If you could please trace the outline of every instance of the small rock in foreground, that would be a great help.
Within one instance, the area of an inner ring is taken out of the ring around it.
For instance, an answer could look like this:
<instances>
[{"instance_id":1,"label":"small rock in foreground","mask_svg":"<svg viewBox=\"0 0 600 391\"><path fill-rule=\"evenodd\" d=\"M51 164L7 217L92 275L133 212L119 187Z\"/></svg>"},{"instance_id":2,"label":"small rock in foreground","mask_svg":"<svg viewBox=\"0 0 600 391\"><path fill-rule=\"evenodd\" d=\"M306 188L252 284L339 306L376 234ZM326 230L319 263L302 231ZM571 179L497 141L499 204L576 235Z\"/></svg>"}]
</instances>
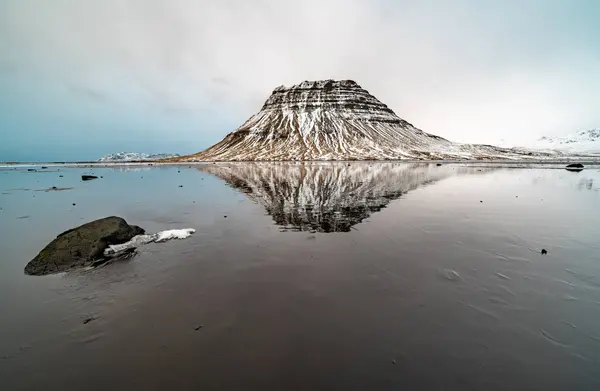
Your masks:
<instances>
[{"instance_id":1,"label":"small rock in foreground","mask_svg":"<svg viewBox=\"0 0 600 391\"><path fill-rule=\"evenodd\" d=\"M74 268L91 266L96 261L104 257L104 250L110 245L120 244L128 241L137 235L144 234L144 230L137 226L128 224L123 218L112 216L93 221L62 233L50 243L32 260L25 266L25 273L29 275L45 275L67 271Z\"/></svg>"},{"instance_id":2,"label":"small rock in foreground","mask_svg":"<svg viewBox=\"0 0 600 391\"><path fill-rule=\"evenodd\" d=\"M94 317L88 317L90 318L86 318L83 322L83 324L87 324L97 319Z\"/></svg>"},{"instance_id":3,"label":"small rock in foreground","mask_svg":"<svg viewBox=\"0 0 600 391\"><path fill-rule=\"evenodd\" d=\"M92 175L82 175L81 178L83 181L94 180L92 179L96 179L99 177Z\"/></svg>"},{"instance_id":4,"label":"small rock in foreground","mask_svg":"<svg viewBox=\"0 0 600 391\"><path fill-rule=\"evenodd\" d=\"M546 255L548 253L546 249L542 249L541 252L542 255Z\"/></svg>"}]
</instances>

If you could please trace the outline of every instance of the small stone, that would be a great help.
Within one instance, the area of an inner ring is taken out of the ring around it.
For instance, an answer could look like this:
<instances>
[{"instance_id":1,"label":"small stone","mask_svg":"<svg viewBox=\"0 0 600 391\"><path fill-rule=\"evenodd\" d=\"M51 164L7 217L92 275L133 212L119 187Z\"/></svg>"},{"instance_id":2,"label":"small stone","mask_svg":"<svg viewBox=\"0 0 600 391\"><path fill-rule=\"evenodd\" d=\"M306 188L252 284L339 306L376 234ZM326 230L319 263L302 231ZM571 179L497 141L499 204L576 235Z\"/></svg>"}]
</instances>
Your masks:
<instances>
[{"instance_id":1,"label":"small stone","mask_svg":"<svg viewBox=\"0 0 600 391\"><path fill-rule=\"evenodd\" d=\"M77 204L75 203L71 204L74 206Z\"/></svg>"},{"instance_id":2,"label":"small stone","mask_svg":"<svg viewBox=\"0 0 600 391\"><path fill-rule=\"evenodd\" d=\"M542 255L546 255L548 253L546 249L542 249L541 252Z\"/></svg>"},{"instance_id":3,"label":"small stone","mask_svg":"<svg viewBox=\"0 0 600 391\"><path fill-rule=\"evenodd\" d=\"M81 177L82 181L86 181L96 179L99 177L92 175L82 175Z\"/></svg>"},{"instance_id":4,"label":"small stone","mask_svg":"<svg viewBox=\"0 0 600 391\"><path fill-rule=\"evenodd\" d=\"M95 320L97 318L92 317L88 317L90 318L85 318L87 319L83 320L83 324L87 324L90 323L90 322Z\"/></svg>"},{"instance_id":5,"label":"small stone","mask_svg":"<svg viewBox=\"0 0 600 391\"><path fill-rule=\"evenodd\" d=\"M227 218L227 215L224 215L224 218Z\"/></svg>"},{"instance_id":6,"label":"small stone","mask_svg":"<svg viewBox=\"0 0 600 391\"><path fill-rule=\"evenodd\" d=\"M480 204L481 203L484 201L480 200Z\"/></svg>"},{"instance_id":7,"label":"small stone","mask_svg":"<svg viewBox=\"0 0 600 391\"><path fill-rule=\"evenodd\" d=\"M196 327L195 328L196 331L200 330L203 326L204 325L199 325Z\"/></svg>"},{"instance_id":8,"label":"small stone","mask_svg":"<svg viewBox=\"0 0 600 391\"><path fill-rule=\"evenodd\" d=\"M392 360L392 364L395 365L396 364L396 360Z\"/></svg>"},{"instance_id":9,"label":"small stone","mask_svg":"<svg viewBox=\"0 0 600 391\"><path fill-rule=\"evenodd\" d=\"M436 166L442 166L442 164L441 163L437 163Z\"/></svg>"},{"instance_id":10,"label":"small stone","mask_svg":"<svg viewBox=\"0 0 600 391\"><path fill-rule=\"evenodd\" d=\"M60 175L58 176L62 178L63 176L64 175Z\"/></svg>"},{"instance_id":11,"label":"small stone","mask_svg":"<svg viewBox=\"0 0 600 391\"><path fill-rule=\"evenodd\" d=\"M51 189L55 189L54 190L58 188L56 186L52 186Z\"/></svg>"},{"instance_id":12,"label":"small stone","mask_svg":"<svg viewBox=\"0 0 600 391\"><path fill-rule=\"evenodd\" d=\"M182 188L184 186L180 185L178 187Z\"/></svg>"}]
</instances>

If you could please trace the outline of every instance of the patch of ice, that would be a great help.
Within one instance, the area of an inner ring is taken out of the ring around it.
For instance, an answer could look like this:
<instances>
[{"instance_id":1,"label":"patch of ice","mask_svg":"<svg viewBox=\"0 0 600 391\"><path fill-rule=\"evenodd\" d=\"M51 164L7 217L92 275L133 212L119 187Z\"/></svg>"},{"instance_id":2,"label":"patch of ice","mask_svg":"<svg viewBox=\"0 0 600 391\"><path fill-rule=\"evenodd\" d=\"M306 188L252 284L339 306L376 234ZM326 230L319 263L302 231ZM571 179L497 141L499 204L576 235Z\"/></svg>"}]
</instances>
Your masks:
<instances>
[{"instance_id":1,"label":"patch of ice","mask_svg":"<svg viewBox=\"0 0 600 391\"><path fill-rule=\"evenodd\" d=\"M142 245L154 242L159 243L174 239L185 239L195 233L195 229L191 228L187 228L183 229L176 229L161 231L157 233L149 235L138 235L134 237L129 241L121 244L111 245L104 251L104 256L111 256L115 254L132 248L136 248Z\"/></svg>"},{"instance_id":2,"label":"patch of ice","mask_svg":"<svg viewBox=\"0 0 600 391\"><path fill-rule=\"evenodd\" d=\"M162 242L174 239L184 239L190 236L195 233L195 229L191 228L184 229L179 229L167 230L156 233L157 237L154 242Z\"/></svg>"}]
</instances>

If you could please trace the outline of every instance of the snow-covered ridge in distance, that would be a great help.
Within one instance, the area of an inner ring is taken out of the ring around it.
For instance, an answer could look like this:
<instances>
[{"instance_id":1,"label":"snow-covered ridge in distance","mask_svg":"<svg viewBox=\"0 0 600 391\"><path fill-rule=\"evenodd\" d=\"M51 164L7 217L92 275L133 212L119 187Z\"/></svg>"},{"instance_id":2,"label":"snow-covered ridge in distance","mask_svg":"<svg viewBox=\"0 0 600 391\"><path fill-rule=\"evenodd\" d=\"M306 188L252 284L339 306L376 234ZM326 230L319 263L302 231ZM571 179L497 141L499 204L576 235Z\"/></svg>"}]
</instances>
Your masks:
<instances>
[{"instance_id":1,"label":"snow-covered ridge in distance","mask_svg":"<svg viewBox=\"0 0 600 391\"><path fill-rule=\"evenodd\" d=\"M556 150L571 154L578 153L591 153L600 154L600 129L590 129L563 136L544 136L529 145L532 148L543 150Z\"/></svg>"},{"instance_id":2,"label":"snow-covered ridge in distance","mask_svg":"<svg viewBox=\"0 0 600 391\"><path fill-rule=\"evenodd\" d=\"M327 160L399 160L478 159L521 160L555 158L562 155L557 152L547 152L533 151L520 148L502 148L489 145L467 144L456 143L423 131L398 116L389 108L352 80L322 80L318 81L306 81L291 87L278 86L266 101L260 111L251 117L236 130L230 133L220 142L201 152L170 160L183 162L202 161L304 161Z\"/></svg>"},{"instance_id":3,"label":"snow-covered ridge in distance","mask_svg":"<svg viewBox=\"0 0 600 391\"><path fill-rule=\"evenodd\" d=\"M120 152L118 153L108 154L103 156L96 161L101 162L121 162L136 161L159 160L172 158L176 158L180 156L179 154L170 154L166 153L154 154L141 153L131 152Z\"/></svg>"}]
</instances>

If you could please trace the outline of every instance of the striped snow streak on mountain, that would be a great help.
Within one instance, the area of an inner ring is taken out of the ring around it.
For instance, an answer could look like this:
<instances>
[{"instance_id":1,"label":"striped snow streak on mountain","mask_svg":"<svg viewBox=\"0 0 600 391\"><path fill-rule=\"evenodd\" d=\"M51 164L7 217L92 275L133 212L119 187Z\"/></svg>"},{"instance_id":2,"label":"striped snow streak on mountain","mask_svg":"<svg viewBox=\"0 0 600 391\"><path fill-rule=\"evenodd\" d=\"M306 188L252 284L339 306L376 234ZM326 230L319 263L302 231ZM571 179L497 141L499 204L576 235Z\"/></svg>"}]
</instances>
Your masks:
<instances>
[{"instance_id":1,"label":"striped snow streak on mountain","mask_svg":"<svg viewBox=\"0 0 600 391\"><path fill-rule=\"evenodd\" d=\"M189 161L248 161L253 160L274 161L297 160L370 160L425 159L513 158L518 159L547 156L552 153L532 153L526 150L506 149L483 145L458 144L420 130L398 116L388 107L351 80L336 81L335 80L310 81L289 88L281 86L275 89L260 111L249 119L235 131L229 134L220 142L202 152L174 160Z\"/></svg>"}]
</instances>

